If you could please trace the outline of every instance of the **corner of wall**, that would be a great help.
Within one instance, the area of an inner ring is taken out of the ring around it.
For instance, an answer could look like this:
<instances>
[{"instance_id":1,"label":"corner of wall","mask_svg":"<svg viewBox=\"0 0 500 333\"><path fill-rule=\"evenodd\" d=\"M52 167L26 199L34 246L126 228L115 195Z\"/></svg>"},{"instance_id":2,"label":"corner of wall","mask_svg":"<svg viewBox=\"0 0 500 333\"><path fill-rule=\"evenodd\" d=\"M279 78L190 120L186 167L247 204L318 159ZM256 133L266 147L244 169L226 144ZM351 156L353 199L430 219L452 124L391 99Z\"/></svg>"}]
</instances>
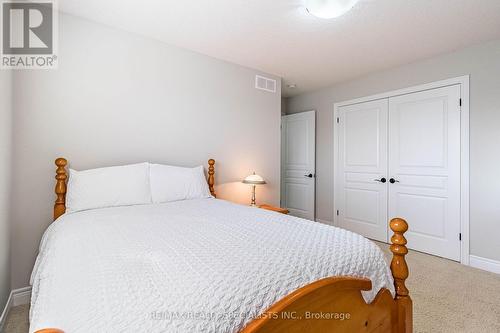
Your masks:
<instances>
[{"instance_id":1,"label":"corner of wall","mask_svg":"<svg viewBox=\"0 0 500 333\"><path fill-rule=\"evenodd\" d=\"M8 306L8 301L11 290L11 225L11 196L12 162L12 155L13 151L12 142L13 96L13 79L14 73L10 70L5 70L0 77L0 184L3 184L0 188L0 235L3 235L0 241L0 313Z\"/></svg>"}]
</instances>

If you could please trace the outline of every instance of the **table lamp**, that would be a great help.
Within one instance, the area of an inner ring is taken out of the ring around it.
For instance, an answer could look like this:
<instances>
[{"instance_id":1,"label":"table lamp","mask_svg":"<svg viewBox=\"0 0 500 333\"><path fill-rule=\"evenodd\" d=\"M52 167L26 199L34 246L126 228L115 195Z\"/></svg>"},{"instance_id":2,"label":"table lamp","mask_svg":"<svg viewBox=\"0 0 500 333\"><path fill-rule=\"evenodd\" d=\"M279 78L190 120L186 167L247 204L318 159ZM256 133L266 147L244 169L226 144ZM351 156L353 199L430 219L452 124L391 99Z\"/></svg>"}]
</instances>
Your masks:
<instances>
[{"instance_id":1,"label":"table lamp","mask_svg":"<svg viewBox=\"0 0 500 333\"><path fill-rule=\"evenodd\" d=\"M243 183L252 185L252 193L251 206L256 206L256 194L255 196L256 189L256 185L261 185L266 184L265 180L254 172L253 174L246 177L242 182Z\"/></svg>"}]
</instances>

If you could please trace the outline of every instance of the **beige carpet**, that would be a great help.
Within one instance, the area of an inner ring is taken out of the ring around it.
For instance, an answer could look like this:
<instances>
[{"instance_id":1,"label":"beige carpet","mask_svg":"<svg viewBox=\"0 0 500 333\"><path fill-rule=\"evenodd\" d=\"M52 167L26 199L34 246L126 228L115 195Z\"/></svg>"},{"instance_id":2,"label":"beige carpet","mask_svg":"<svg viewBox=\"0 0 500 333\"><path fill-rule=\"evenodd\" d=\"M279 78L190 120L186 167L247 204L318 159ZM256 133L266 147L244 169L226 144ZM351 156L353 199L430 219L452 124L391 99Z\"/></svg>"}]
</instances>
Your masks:
<instances>
[{"instance_id":1,"label":"beige carpet","mask_svg":"<svg viewBox=\"0 0 500 333\"><path fill-rule=\"evenodd\" d=\"M408 260L410 271L410 277L407 284L414 302L414 332L442 332L459 333L463 332L478 333L489 333L500 332L500 275L490 273L461 265L455 262L413 251L409 251ZM28 333L28 305L13 308L9 314L4 333ZM390 259L390 253L386 244L378 243L384 250Z\"/></svg>"},{"instance_id":2,"label":"beige carpet","mask_svg":"<svg viewBox=\"0 0 500 333\"><path fill-rule=\"evenodd\" d=\"M4 333L27 333L29 329L29 321L28 319L29 305L20 305L11 309L7 317L6 323L4 327Z\"/></svg>"},{"instance_id":3,"label":"beige carpet","mask_svg":"<svg viewBox=\"0 0 500 333\"><path fill-rule=\"evenodd\" d=\"M408 264L410 269L410 276L407 281L407 286L413 299L414 311L414 332L481 333L491 333L500 332L500 275L476 269L448 260L414 251L410 251L407 257ZM387 244L378 243L384 249L388 258L392 257Z\"/></svg>"}]
</instances>

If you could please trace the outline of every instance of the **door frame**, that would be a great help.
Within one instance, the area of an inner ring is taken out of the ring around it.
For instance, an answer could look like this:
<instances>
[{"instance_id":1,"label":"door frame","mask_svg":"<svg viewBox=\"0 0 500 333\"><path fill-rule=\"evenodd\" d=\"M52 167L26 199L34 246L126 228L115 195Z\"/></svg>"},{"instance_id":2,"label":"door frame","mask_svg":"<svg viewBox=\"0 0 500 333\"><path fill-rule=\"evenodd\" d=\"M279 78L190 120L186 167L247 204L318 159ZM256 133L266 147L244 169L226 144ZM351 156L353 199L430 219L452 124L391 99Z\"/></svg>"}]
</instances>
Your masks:
<instances>
[{"instance_id":1,"label":"door frame","mask_svg":"<svg viewBox=\"0 0 500 333\"><path fill-rule=\"evenodd\" d=\"M470 258L469 217L470 206L469 193L470 189L469 172L469 151L470 147L469 126L469 118L470 102L469 89L470 75L466 75L457 77L390 91L382 93L340 102L333 105L333 125L334 133L333 137L334 157L334 163L333 186L334 191L333 210L333 224L338 227L337 208L338 210L336 199L339 194L337 178L339 176L337 173L339 160L338 133L339 135L337 119L340 107L381 99L389 98L418 92L456 85L460 85L462 103L461 108L461 126L460 130L461 134L460 145L461 145L460 168L461 172L460 177L461 182L460 186L461 190L460 199L460 230L461 234L460 253L460 262L465 265L469 265Z\"/></svg>"},{"instance_id":2,"label":"door frame","mask_svg":"<svg viewBox=\"0 0 500 333\"><path fill-rule=\"evenodd\" d=\"M283 160L284 156L283 145L283 118L287 116L300 115L307 113L311 113L314 114L315 121L314 124L314 167L313 180L314 184L313 199L314 203L313 208L313 221L316 221L316 192L317 188L316 184L317 164L317 153L316 155L317 147L317 113L315 109L311 109L313 110L308 110L294 113L286 114L282 114L280 118L280 175L280 207L282 207L283 201L284 182L285 176Z\"/></svg>"}]
</instances>

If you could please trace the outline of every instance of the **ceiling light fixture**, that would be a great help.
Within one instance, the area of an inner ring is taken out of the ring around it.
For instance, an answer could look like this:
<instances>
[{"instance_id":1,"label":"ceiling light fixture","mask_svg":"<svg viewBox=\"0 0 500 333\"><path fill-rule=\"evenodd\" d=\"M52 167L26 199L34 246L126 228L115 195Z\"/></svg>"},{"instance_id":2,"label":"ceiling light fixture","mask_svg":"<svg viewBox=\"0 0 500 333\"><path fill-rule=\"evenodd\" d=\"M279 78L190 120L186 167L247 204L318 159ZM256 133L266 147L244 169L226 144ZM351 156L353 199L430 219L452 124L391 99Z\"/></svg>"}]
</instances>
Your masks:
<instances>
[{"instance_id":1,"label":"ceiling light fixture","mask_svg":"<svg viewBox=\"0 0 500 333\"><path fill-rule=\"evenodd\" d=\"M354 6L359 0L306 0L306 8L309 13L317 17L327 19L335 18L340 16L351 10Z\"/></svg>"}]
</instances>

